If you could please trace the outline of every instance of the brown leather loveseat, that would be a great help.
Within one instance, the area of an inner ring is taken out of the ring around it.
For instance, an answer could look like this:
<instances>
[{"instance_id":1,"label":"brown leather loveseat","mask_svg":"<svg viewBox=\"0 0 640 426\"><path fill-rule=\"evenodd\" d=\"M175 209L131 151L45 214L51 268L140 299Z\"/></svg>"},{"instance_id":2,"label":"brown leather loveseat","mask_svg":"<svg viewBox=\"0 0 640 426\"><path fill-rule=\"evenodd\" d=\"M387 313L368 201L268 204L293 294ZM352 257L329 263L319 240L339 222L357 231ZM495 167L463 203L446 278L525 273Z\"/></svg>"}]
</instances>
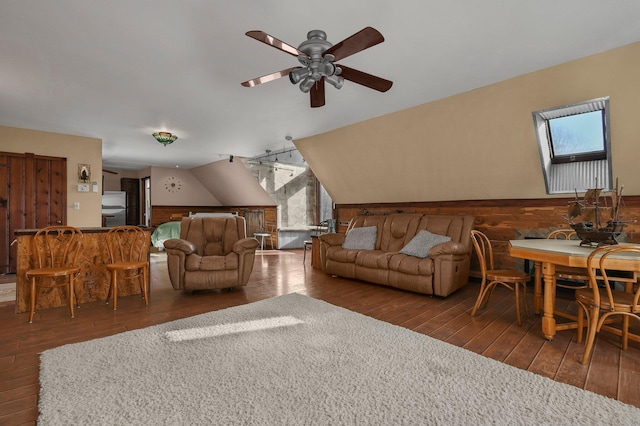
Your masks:
<instances>
[{"instance_id":1,"label":"brown leather loveseat","mask_svg":"<svg viewBox=\"0 0 640 426\"><path fill-rule=\"evenodd\" d=\"M380 216L356 216L351 220L346 234L335 233L320 235L320 252L322 268L328 274L386 285L420 293L447 296L468 283L470 260L472 248L470 233L474 225L474 217L458 215L392 214ZM349 238L353 231L359 236Z\"/></svg>"},{"instance_id":2,"label":"brown leather loveseat","mask_svg":"<svg viewBox=\"0 0 640 426\"><path fill-rule=\"evenodd\" d=\"M169 239L163 242L167 253L167 263L170 280L174 290L199 290L228 288L246 285L253 267L256 250L260 243L254 238L246 238L246 227L245 218L238 216L231 217L205 217L183 218L181 222L180 239Z\"/></svg>"}]
</instances>

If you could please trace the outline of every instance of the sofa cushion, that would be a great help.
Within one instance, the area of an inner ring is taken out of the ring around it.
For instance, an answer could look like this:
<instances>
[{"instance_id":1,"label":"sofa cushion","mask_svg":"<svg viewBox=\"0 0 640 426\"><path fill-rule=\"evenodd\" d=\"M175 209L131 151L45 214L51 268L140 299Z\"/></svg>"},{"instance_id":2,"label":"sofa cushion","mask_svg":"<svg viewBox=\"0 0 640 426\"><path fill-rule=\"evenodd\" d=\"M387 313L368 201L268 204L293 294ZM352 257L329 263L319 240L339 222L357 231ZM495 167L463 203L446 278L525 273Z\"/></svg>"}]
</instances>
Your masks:
<instances>
[{"instance_id":1,"label":"sofa cushion","mask_svg":"<svg viewBox=\"0 0 640 426\"><path fill-rule=\"evenodd\" d=\"M341 248L341 246L332 246L327 249L326 254L327 259L338 262L347 263L355 263L355 260L360 250L346 250Z\"/></svg>"},{"instance_id":2,"label":"sofa cushion","mask_svg":"<svg viewBox=\"0 0 640 426\"><path fill-rule=\"evenodd\" d=\"M387 252L398 252L415 236L418 231L417 227L421 219L422 215L418 214L390 214L387 218L382 229L382 235L380 239L380 244L379 248Z\"/></svg>"},{"instance_id":3,"label":"sofa cushion","mask_svg":"<svg viewBox=\"0 0 640 426\"><path fill-rule=\"evenodd\" d=\"M447 236L435 234L425 230L421 230L412 238L410 242L401 249L400 253L421 258L427 258L432 247L438 244L451 241L451 237Z\"/></svg>"},{"instance_id":4,"label":"sofa cushion","mask_svg":"<svg viewBox=\"0 0 640 426\"><path fill-rule=\"evenodd\" d=\"M192 255L186 257L185 268L188 271L214 271L237 270L239 266L239 256L237 253L233 252L225 256L204 256Z\"/></svg>"},{"instance_id":5,"label":"sofa cushion","mask_svg":"<svg viewBox=\"0 0 640 426\"><path fill-rule=\"evenodd\" d=\"M342 245L343 249L356 250L374 250L377 234L377 226L370 226L366 227L353 228L348 232Z\"/></svg>"},{"instance_id":6,"label":"sofa cushion","mask_svg":"<svg viewBox=\"0 0 640 426\"><path fill-rule=\"evenodd\" d=\"M420 258L413 256L398 253L394 253L389 259L389 270L410 275L417 275L428 276L434 274L434 261L430 258Z\"/></svg>"},{"instance_id":7,"label":"sofa cushion","mask_svg":"<svg viewBox=\"0 0 640 426\"><path fill-rule=\"evenodd\" d=\"M388 269L388 265L389 259L392 254L378 250L372 251L359 251L355 261L356 265L365 267L369 268L373 268Z\"/></svg>"}]
</instances>

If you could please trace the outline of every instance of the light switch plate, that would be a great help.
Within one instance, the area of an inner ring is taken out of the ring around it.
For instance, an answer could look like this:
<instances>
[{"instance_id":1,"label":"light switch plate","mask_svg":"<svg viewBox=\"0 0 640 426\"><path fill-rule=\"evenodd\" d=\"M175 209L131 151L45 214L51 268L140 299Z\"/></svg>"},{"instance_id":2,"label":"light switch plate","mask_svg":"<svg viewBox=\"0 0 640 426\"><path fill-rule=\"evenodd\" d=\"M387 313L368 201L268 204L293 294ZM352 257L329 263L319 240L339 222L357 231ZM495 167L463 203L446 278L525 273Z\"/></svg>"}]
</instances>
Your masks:
<instances>
[{"instance_id":1,"label":"light switch plate","mask_svg":"<svg viewBox=\"0 0 640 426\"><path fill-rule=\"evenodd\" d=\"M77 188L78 192L90 192L90 185L88 184L78 184Z\"/></svg>"}]
</instances>

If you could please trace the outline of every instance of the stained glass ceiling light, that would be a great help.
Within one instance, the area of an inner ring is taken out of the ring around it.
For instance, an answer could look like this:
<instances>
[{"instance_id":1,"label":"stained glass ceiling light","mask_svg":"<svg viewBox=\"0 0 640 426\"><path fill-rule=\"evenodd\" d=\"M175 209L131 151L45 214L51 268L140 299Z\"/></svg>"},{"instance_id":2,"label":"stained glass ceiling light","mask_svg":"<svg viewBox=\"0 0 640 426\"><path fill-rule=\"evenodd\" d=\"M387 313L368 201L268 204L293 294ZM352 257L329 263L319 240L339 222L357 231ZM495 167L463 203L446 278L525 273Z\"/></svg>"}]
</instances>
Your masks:
<instances>
[{"instance_id":1,"label":"stained glass ceiling light","mask_svg":"<svg viewBox=\"0 0 640 426\"><path fill-rule=\"evenodd\" d=\"M153 136L157 141L165 146L174 142L178 138L177 135L175 135L169 132L156 132L152 134L154 135Z\"/></svg>"}]
</instances>

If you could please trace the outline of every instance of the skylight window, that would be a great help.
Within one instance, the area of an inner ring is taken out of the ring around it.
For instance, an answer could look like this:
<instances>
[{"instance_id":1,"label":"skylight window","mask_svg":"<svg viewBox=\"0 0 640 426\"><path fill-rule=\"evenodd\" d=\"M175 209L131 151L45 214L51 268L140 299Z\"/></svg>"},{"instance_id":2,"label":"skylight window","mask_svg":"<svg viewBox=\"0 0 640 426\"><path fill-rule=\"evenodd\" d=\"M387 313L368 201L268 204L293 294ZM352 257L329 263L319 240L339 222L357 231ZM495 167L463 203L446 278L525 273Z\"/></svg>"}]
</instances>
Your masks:
<instances>
[{"instance_id":1,"label":"skylight window","mask_svg":"<svg viewBox=\"0 0 640 426\"><path fill-rule=\"evenodd\" d=\"M549 140L552 152L552 162L557 163L576 161L586 161L606 158L604 120L604 110L599 110L591 112L581 113L550 119L548 120Z\"/></svg>"},{"instance_id":2,"label":"skylight window","mask_svg":"<svg viewBox=\"0 0 640 426\"><path fill-rule=\"evenodd\" d=\"M610 149L611 150L609 126L609 97L533 112L533 118L538 142L543 173L548 194L572 193L594 187L597 180L598 186L610 191L612 178Z\"/></svg>"}]
</instances>

